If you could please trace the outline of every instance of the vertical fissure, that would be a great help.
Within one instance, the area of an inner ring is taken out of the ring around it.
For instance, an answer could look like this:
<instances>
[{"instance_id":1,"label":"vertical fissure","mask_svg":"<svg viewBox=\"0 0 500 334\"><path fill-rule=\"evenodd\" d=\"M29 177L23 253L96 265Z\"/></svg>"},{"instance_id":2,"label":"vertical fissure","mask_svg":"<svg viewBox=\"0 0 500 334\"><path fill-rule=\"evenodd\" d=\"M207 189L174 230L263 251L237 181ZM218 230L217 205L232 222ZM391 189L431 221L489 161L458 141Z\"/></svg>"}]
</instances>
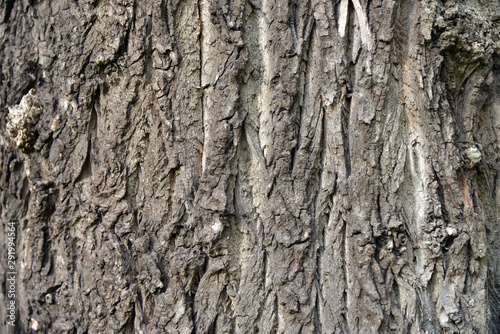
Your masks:
<instances>
[{"instance_id":1,"label":"vertical fissure","mask_svg":"<svg viewBox=\"0 0 500 334\"><path fill-rule=\"evenodd\" d=\"M342 104L341 117L341 125L343 137L344 160L345 164L346 174L346 178L349 178L351 171L351 159L349 131L350 102L350 97L346 96Z\"/></svg>"},{"instance_id":2,"label":"vertical fissure","mask_svg":"<svg viewBox=\"0 0 500 334\"><path fill-rule=\"evenodd\" d=\"M304 42L305 48L301 45L300 49L306 54L300 54L300 62L302 63L299 67L299 76L298 80L299 88L299 93L294 100L294 106L298 111L298 122L299 124L296 135L296 144L291 153L291 160L290 173L291 173L295 163L297 154L300 150L302 129L303 124L304 110L307 107L309 86L308 84L311 75L310 70L310 65L312 61L312 49L315 26L315 21L312 25L307 33L307 36Z\"/></svg>"},{"instance_id":3,"label":"vertical fissure","mask_svg":"<svg viewBox=\"0 0 500 334\"><path fill-rule=\"evenodd\" d=\"M347 296L347 292L349 287L348 277L346 268L347 264L346 258L347 254L347 246L348 248L347 239L347 224L341 215L340 219L342 219L342 227L341 231L342 237L342 243L341 247L342 253L342 272L344 280L344 289L343 298L342 302L344 307L342 308L345 310L342 314L342 318L345 322L345 326L347 329L347 314L344 313L348 310Z\"/></svg>"},{"instance_id":4,"label":"vertical fissure","mask_svg":"<svg viewBox=\"0 0 500 334\"><path fill-rule=\"evenodd\" d=\"M205 124L206 124L205 117L204 103L205 99L205 95L203 83L203 29L202 6L202 0L198 0L197 2L199 29L198 44L199 42L199 62L200 66L199 71L199 82L201 110L202 136L202 155L201 159L202 169L202 175L205 172L207 155L206 154L206 146L207 142Z\"/></svg>"},{"instance_id":5,"label":"vertical fissure","mask_svg":"<svg viewBox=\"0 0 500 334\"><path fill-rule=\"evenodd\" d=\"M9 21L12 11L14 6L15 0L6 0L5 9L4 19L3 22L6 23Z\"/></svg>"}]
</instances>

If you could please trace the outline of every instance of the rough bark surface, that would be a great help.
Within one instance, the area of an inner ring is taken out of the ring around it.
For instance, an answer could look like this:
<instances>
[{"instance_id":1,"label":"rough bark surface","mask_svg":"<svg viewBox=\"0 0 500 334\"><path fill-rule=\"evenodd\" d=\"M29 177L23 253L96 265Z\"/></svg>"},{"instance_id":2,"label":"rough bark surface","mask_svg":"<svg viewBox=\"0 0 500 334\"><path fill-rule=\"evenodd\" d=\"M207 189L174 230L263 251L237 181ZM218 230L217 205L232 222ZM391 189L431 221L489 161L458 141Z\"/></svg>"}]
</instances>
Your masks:
<instances>
[{"instance_id":1,"label":"rough bark surface","mask_svg":"<svg viewBox=\"0 0 500 334\"><path fill-rule=\"evenodd\" d=\"M3 230L9 221L17 224L18 287L18 333L500 333L500 4L494 0L447 1L431 0L223 0L0 0L0 215ZM0 282L5 289L6 239L2 229ZM1 333L6 333L4 288L0 294Z\"/></svg>"}]
</instances>

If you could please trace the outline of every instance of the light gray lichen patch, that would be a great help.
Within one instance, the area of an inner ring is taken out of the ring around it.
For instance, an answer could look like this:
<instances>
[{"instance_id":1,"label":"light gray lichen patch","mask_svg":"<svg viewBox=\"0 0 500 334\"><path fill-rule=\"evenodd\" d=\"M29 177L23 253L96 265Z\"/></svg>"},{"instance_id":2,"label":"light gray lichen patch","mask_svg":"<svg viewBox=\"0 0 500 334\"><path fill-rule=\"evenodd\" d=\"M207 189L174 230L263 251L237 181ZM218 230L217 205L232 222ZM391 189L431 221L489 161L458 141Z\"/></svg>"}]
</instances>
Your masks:
<instances>
[{"instance_id":1,"label":"light gray lichen patch","mask_svg":"<svg viewBox=\"0 0 500 334\"><path fill-rule=\"evenodd\" d=\"M465 162L468 168L472 168L478 164L481 160L482 156L480 150L474 145L468 147L464 150L464 154Z\"/></svg>"},{"instance_id":2,"label":"light gray lichen patch","mask_svg":"<svg viewBox=\"0 0 500 334\"><path fill-rule=\"evenodd\" d=\"M19 104L9 108L8 122L6 127L12 141L18 149L25 153L33 152L34 148L33 146L37 138L37 133L35 128L42 112L42 109L33 89L31 89L21 100Z\"/></svg>"}]
</instances>

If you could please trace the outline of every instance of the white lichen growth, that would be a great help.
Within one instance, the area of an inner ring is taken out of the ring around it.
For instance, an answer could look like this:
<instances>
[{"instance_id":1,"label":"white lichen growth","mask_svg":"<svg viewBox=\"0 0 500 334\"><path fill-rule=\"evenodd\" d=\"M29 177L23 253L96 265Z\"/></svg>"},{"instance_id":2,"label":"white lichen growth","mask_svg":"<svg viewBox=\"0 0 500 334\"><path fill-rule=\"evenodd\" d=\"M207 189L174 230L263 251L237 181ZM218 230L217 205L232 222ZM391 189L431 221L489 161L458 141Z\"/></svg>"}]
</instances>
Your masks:
<instances>
[{"instance_id":1,"label":"white lichen growth","mask_svg":"<svg viewBox=\"0 0 500 334\"><path fill-rule=\"evenodd\" d=\"M210 224L210 226L213 231L213 232L218 233L222 231L223 229L223 224L219 221L221 220L217 219L216 220L214 223Z\"/></svg>"},{"instance_id":2,"label":"white lichen growth","mask_svg":"<svg viewBox=\"0 0 500 334\"><path fill-rule=\"evenodd\" d=\"M458 231L455 227L451 226L449 226L445 229L448 236L455 237L458 235Z\"/></svg>"},{"instance_id":3,"label":"white lichen growth","mask_svg":"<svg viewBox=\"0 0 500 334\"><path fill-rule=\"evenodd\" d=\"M18 149L26 153L32 151L37 136L35 128L36 125L42 112L40 105L36 97L33 88L21 99L21 102L17 105L9 108L8 122L6 127L11 139Z\"/></svg>"},{"instance_id":4,"label":"white lichen growth","mask_svg":"<svg viewBox=\"0 0 500 334\"><path fill-rule=\"evenodd\" d=\"M465 159L467 164L469 168L472 168L478 164L481 160L482 156L480 150L474 145L471 146L465 149L464 154Z\"/></svg>"}]
</instances>

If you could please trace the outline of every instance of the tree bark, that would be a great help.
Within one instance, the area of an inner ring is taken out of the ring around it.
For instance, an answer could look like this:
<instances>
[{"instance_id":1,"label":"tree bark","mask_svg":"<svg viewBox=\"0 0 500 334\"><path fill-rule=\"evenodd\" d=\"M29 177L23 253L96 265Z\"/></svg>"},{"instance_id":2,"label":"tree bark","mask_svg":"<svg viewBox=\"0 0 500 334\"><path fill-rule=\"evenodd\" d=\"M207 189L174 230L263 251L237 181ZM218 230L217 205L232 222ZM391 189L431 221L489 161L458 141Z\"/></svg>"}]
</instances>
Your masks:
<instances>
[{"instance_id":1,"label":"tree bark","mask_svg":"<svg viewBox=\"0 0 500 334\"><path fill-rule=\"evenodd\" d=\"M0 0L0 214L1 220L0 333L500 333L500 6L497 0L446 1L434 0L279 0L75 0ZM16 226L16 327L7 324L7 269L9 223Z\"/></svg>"}]
</instances>

